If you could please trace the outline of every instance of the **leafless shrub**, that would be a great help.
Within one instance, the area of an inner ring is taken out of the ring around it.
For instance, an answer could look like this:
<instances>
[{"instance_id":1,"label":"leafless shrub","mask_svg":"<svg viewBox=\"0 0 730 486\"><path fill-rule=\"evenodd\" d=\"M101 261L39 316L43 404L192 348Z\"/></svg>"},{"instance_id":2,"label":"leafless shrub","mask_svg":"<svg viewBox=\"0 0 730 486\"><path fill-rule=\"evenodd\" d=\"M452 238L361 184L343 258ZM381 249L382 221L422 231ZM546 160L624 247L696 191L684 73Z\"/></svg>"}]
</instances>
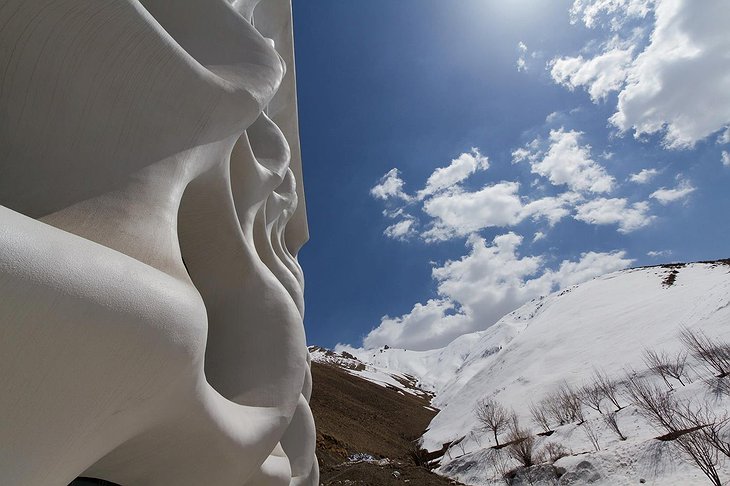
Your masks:
<instances>
[{"instance_id":1,"label":"leafless shrub","mask_svg":"<svg viewBox=\"0 0 730 486\"><path fill-rule=\"evenodd\" d=\"M639 412L653 424L668 432L668 437L683 454L683 458L696 467L716 486L722 486L717 470L721 463L721 454L730 457L730 445L723 431L730 418L725 415L718 419L708 405L694 406L688 403L679 404L670 394L645 380L630 377L627 388L627 393L638 407Z\"/></svg>"},{"instance_id":2,"label":"leafless shrub","mask_svg":"<svg viewBox=\"0 0 730 486\"><path fill-rule=\"evenodd\" d=\"M601 405L605 396L596 382L591 384L587 384L581 387L579 391L579 396L582 403L588 407L602 414Z\"/></svg>"},{"instance_id":3,"label":"leafless shrub","mask_svg":"<svg viewBox=\"0 0 730 486\"><path fill-rule=\"evenodd\" d=\"M647 380L632 376L628 376L626 384L626 394L629 398L637 407L639 413L657 428L664 428L669 432L677 430L676 423L675 425L678 405L668 392L662 389Z\"/></svg>"},{"instance_id":4,"label":"leafless shrub","mask_svg":"<svg viewBox=\"0 0 730 486\"><path fill-rule=\"evenodd\" d=\"M560 458L568 456L573 453L568 449L562 445L555 442L546 442L538 454L538 462L542 463L546 462L553 463L560 459Z\"/></svg>"},{"instance_id":5,"label":"leafless shrub","mask_svg":"<svg viewBox=\"0 0 730 486\"><path fill-rule=\"evenodd\" d=\"M414 464L418 466L423 467L429 470L432 470L438 466L438 460L431 460L427 451L421 448L417 441L412 443L411 447L408 453Z\"/></svg>"},{"instance_id":6,"label":"leafless shrub","mask_svg":"<svg viewBox=\"0 0 730 486\"><path fill-rule=\"evenodd\" d=\"M610 412L603 415L604 421L613 432L618 436L620 440L624 441L626 438L620 429L617 420L617 412Z\"/></svg>"},{"instance_id":7,"label":"leafless shrub","mask_svg":"<svg viewBox=\"0 0 730 486\"><path fill-rule=\"evenodd\" d=\"M544 398L540 403L544 405L544 409L549 417L560 426L568 423L571 419L570 415L566 409L565 409L563 401L559 393L551 393Z\"/></svg>"},{"instance_id":8,"label":"leafless shrub","mask_svg":"<svg viewBox=\"0 0 730 486\"><path fill-rule=\"evenodd\" d=\"M498 435L505 430L509 423L511 416L507 409L493 399L482 399L477 404L474 411L475 415L483 430L487 430L492 432L496 445L499 446Z\"/></svg>"},{"instance_id":9,"label":"leafless shrub","mask_svg":"<svg viewBox=\"0 0 730 486\"><path fill-rule=\"evenodd\" d=\"M576 421L581 425L585 420L582 405L582 403L578 394L567 382L563 382L558 389L558 393L562 406L566 413L570 421Z\"/></svg>"},{"instance_id":10,"label":"leafless shrub","mask_svg":"<svg viewBox=\"0 0 730 486\"><path fill-rule=\"evenodd\" d=\"M714 486L722 486L722 482L720 478L717 470L720 463L720 457L719 452L711 443L706 440L701 431L697 430L682 435L675 440L676 445L684 454L684 458L701 470Z\"/></svg>"},{"instance_id":11,"label":"leafless shrub","mask_svg":"<svg viewBox=\"0 0 730 486\"><path fill-rule=\"evenodd\" d=\"M537 404L531 403L529 405L529 409L532 417L535 422L542 428L544 432L549 432L551 431L549 419L546 411L544 402L542 401Z\"/></svg>"},{"instance_id":12,"label":"leafless shrub","mask_svg":"<svg viewBox=\"0 0 730 486\"><path fill-rule=\"evenodd\" d=\"M605 398L607 399L616 407L616 411L619 411L624 407L620 405L619 399L621 388L620 383L616 380L611 378L604 372L595 369L593 375L595 384L602 393Z\"/></svg>"},{"instance_id":13,"label":"leafless shrub","mask_svg":"<svg viewBox=\"0 0 730 486\"><path fill-rule=\"evenodd\" d=\"M590 422L586 420L582 425L584 431L586 435L590 441L596 451L600 451L599 437L598 433Z\"/></svg>"},{"instance_id":14,"label":"leafless shrub","mask_svg":"<svg viewBox=\"0 0 730 486\"><path fill-rule=\"evenodd\" d=\"M694 358L703 363L706 368L720 378L728 376L730 369L730 344L714 340L699 330L692 330L685 328L680 334L680 341L688 348L690 353Z\"/></svg>"},{"instance_id":15,"label":"leafless shrub","mask_svg":"<svg viewBox=\"0 0 730 486\"><path fill-rule=\"evenodd\" d=\"M679 381L682 386L686 386L681 377L686 376L685 371L687 356L687 352L681 352L674 356L670 355L664 351L660 352L646 348L643 353L643 358L644 362L650 370L661 377L670 390L674 388L668 380L669 376Z\"/></svg>"},{"instance_id":16,"label":"leafless shrub","mask_svg":"<svg viewBox=\"0 0 730 486\"><path fill-rule=\"evenodd\" d=\"M730 379L727 377L721 378L713 377L703 380L708 387L711 393L718 399L724 396L730 397Z\"/></svg>"},{"instance_id":17,"label":"leafless shrub","mask_svg":"<svg viewBox=\"0 0 730 486\"><path fill-rule=\"evenodd\" d=\"M689 403L682 403L677 412L683 429L696 429L703 437L709 443L725 456L730 458L730 437L728 433L727 427L730 422L730 417L727 411L718 416L707 403L696 405Z\"/></svg>"},{"instance_id":18,"label":"leafless shrub","mask_svg":"<svg viewBox=\"0 0 730 486\"><path fill-rule=\"evenodd\" d=\"M506 484L510 484L508 476L509 471L512 469L513 465L511 455L506 451L502 449L491 449L489 457L491 459L490 463L493 470L493 476L495 479L500 478L504 480Z\"/></svg>"},{"instance_id":19,"label":"leafless shrub","mask_svg":"<svg viewBox=\"0 0 730 486\"><path fill-rule=\"evenodd\" d=\"M535 464L535 438L528 429L522 428L515 419L510 425L507 438L508 442L507 450L511 457L517 461L523 466L527 468Z\"/></svg>"},{"instance_id":20,"label":"leafless shrub","mask_svg":"<svg viewBox=\"0 0 730 486\"><path fill-rule=\"evenodd\" d=\"M679 381L682 386L685 386L685 381L692 383L687 372L687 359L688 355L686 351L684 351L670 357L666 371L669 376Z\"/></svg>"}]
</instances>

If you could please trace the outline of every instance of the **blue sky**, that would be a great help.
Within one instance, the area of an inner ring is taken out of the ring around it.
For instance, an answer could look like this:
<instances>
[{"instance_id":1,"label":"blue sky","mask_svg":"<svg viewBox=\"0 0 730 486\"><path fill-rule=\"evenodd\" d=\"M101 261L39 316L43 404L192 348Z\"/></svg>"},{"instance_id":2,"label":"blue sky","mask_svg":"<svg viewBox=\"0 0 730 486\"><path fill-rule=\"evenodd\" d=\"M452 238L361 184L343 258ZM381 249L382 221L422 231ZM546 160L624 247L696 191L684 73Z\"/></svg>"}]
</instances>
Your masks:
<instances>
[{"instance_id":1,"label":"blue sky","mask_svg":"<svg viewBox=\"0 0 730 486\"><path fill-rule=\"evenodd\" d=\"M472 0L293 0L302 152L311 239L299 255L306 274L306 326L309 343L333 347L338 343L427 349L443 346L460 334L486 328L511 309L534 297L627 266L728 257L730 156L730 37L725 26L730 19L730 2L708 0L699 7L690 0L518 0L508 1Z\"/></svg>"}]
</instances>

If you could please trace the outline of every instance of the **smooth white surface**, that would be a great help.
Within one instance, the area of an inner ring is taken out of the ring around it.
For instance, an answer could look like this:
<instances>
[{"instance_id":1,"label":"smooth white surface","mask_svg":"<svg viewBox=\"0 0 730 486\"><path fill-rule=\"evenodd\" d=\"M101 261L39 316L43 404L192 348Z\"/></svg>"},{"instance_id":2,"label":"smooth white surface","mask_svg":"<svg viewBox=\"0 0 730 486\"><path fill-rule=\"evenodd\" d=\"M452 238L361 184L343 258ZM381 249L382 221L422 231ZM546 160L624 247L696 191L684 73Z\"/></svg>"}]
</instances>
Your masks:
<instances>
[{"instance_id":1,"label":"smooth white surface","mask_svg":"<svg viewBox=\"0 0 730 486\"><path fill-rule=\"evenodd\" d=\"M0 268L0 480L3 485L65 485L81 474L128 485L167 485L318 484L314 426L307 402L312 389L303 329L303 277L295 255L307 238L298 142L290 1L160 0L1 0L0 5Z\"/></svg>"}]
</instances>

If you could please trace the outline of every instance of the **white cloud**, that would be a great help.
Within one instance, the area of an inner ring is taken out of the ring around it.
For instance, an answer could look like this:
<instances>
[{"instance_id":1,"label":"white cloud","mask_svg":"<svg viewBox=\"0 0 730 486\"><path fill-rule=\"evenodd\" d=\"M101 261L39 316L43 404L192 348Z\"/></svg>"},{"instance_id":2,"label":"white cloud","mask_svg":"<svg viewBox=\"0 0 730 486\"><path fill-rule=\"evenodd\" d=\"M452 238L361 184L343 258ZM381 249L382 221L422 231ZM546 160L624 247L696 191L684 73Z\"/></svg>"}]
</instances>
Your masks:
<instances>
[{"instance_id":1,"label":"white cloud","mask_svg":"<svg viewBox=\"0 0 730 486\"><path fill-rule=\"evenodd\" d=\"M626 199L620 198L598 198L578 206L575 219L591 224L600 225L606 225L617 224L619 233L628 233L646 226L655 218L649 214L649 204L645 202L638 202L630 205Z\"/></svg>"},{"instance_id":2,"label":"white cloud","mask_svg":"<svg viewBox=\"0 0 730 486\"><path fill-rule=\"evenodd\" d=\"M581 21L589 28L595 27L603 21L607 21L612 29L616 30L620 28L626 20L633 18L644 18L651 10L655 0L575 0L573 5L570 10L571 22L574 23Z\"/></svg>"},{"instance_id":3,"label":"white cloud","mask_svg":"<svg viewBox=\"0 0 730 486\"><path fill-rule=\"evenodd\" d=\"M690 182L681 180L677 187L672 189L662 188L652 193L649 197L656 199L660 204L664 205L687 198L690 194L696 190L696 188L692 186Z\"/></svg>"},{"instance_id":4,"label":"white cloud","mask_svg":"<svg viewBox=\"0 0 730 486\"><path fill-rule=\"evenodd\" d=\"M515 182L501 182L496 184L486 186L480 190L473 192L465 191L459 187L446 191L441 192L426 200L423 205L424 212L434 219L433 227L422 235L428 241L444 240L457 236L464 236L488 227L499 226L510 226L518 223L521 219L522 204L519 194L519 184Z\"/></svg>"},{"instance_id":5,"label":"white cloud","mask_svg":"<svg viewBox=\"0 0 730 486\"><path fill-rule=\"evenodd\" d=\"M437 283L438 297L415 305L410 312L399 317L383 317L379 326L371 331L362 342L367 349L384 345L417 350L432 349L443 346L462 334L487 328L508 312L531 299L561 287L572 285L605 273L625 268L632 263L623 252L599 253L583 253L579 261L563 261L556 270L544 269L544 259L540 256L519 257L517 250L522 242L522 237L513 233L497 236L490 245L482 238L472 235L468 241L469 253L458 260L446 262L443 266L434 268L431 274Z\"/></svg>"},{"instance_id":6,"label":"white cloud","mask_svg":"<svg viewBox=\"0 0 730 486\"><path fill-rule=\"evenodd\" d=\"M727 127L730 120L730 62L730 38L727 34L727 26L730 15L730 2L724 0L575 0L571 12L572 22L582 21L587 27L609 26L613 36L602 45L594 57L559 57L553 61L551 74L556 82L572 89L580 86L586 88L595 102L602 99L611 91L619 91L616 110L609 120L621 133L632 131L638 139L645 134L663 134L663 144L670 149L691 148L697 142ZM644 44L644 28L636 28L637 19L649 19L650 36L642 51L636 52L630 46Z\"/></svg>"},{"instance_id":7,"label":"white cloud","mask_svg":"<svg viewBox=\"0 0 730 486\"><path fill-rule=\"evenodd\" d=\"M625 81L629 68L633 60L633 48L613 47L590 59L586 59L582 56L556 58L551 63L551 75L555 82L573 90L579 87L585 87L594 102L605 99L610 92L619 90Z\"/></svg>"},{"instance_id":8,"label":"white cloud","mask_svg":"<svg viewBox=\"0 0 730 486\"><path fill-rule=\"evenodd\" d=\"M404 183L400 176L400 172L397 168L393 168L383 176L375 186L370 189L370 194L377 199L385 200L396 199L407 201L412 198L403 191Z\"/></svg>"},{"instance_id":9,"label":"white cloud","mask_svg":"<svg viewBox=\"0 0 730 486\"><path fill-rule=\"evenodd\" d=\"M577 193L572 192L568 192L556 197L546 197L529 202L524 205L520 213L520 220L530 217L536 220L542 218L546 219L551 227L563 218L569 215L576 203L583 198Z\"/></svg>"},{"instance_id":10,"label":"white cloud","mask_svg":"<svg viewBox=\"0 0 730 486\"><path fill-rule=\"evenodd\" d=\"M724 166L729 167L730 167L730 153L727 151L722 151L721 155L721 159Z\"/></svg>"},{"instance_id":11,"label":"white cloud","mask_svg":"<svg viewBox=\"0 0 730 486\"><path fill-rule=\"evenodd\" d=\"M392 239L404 241L414 236L416 232L414 228L416 221L412 217L408 217L387 227L384 231L384 235Z\"/></svg>"},{"instance_id":12,"label":"white cloud","mask_svg":"<svg viewBox=\"0 0 730 486\"><path fill-rule=\"evenodd\" d=\"M539 231L534 234L532 241L534 243L538 241L542 240L546 238L546 234L540 231Z\"/></svg>"},{"instance_id":13,"label":"white cloud","mask_svg":"<svg viewBox=\"0 0 730 486\"><path fill-rule=\"evenodd\" d=\"M671 148L685 148L721 129L730 121L730 90L726 89L730 82L730 41L727 25L730 14L730 3L725 0L707 0L700 2L689 0L663 0L657 2L655 13L656 21L649 46L636 58L624 89L619 95L618 109L610 121L621 130L633 129L636 135L664 132L665 144Z\"/></svg>"},{"instance_id":14,"label":"white cloud","mask_svg":"<svg viewBox=\"0 0 730 486\"><path fill-rule=\"evenodd\" d=\"M657 169L643 169L639 172L630 175L630 181L639 184L646 184L656 176L660 173Z\"/></svg>"},{"instance_id":15,"label":"white cloud","mask_svg":"<svg viewBox=\"0 0 730 486\"><path fill-rule=\"evenodd\" d=\"M519 57L516 63L518 72L527 71L527 63L525 58L528 48L524 42L520 41L518 44Z\"/></svg>"},{"instance_id":16,"label":"white cloud","mask_svg":"<svg viewBox=\"0 0 730 486\"><path fill-rule=\"evenodd\" d=\"M598 193L610 192L614 186L614 178L609 175L602 166L591 158L591 145L580 145L580 139L583 133L578 131L567 131L562 128L557 130L551 130L549 137L549 146L546 152L539 150L540 140L536 139L525 147L515 150L512 154L514 162L529 161L532 172L548 178L553 185L567 185L571 190Z\"/></svg>"},{"instance_id":17,"label":"white cloud","mask_svg":"<svg viewBox=\"0 0 730 486\"><path fill-rule=\"evenodd\" d=\"M669 256L673 253L672 252L671 250L657 250L653 251L648 251L646 255L652 258L657 258L662 257Z\"/></svg>"},{"instance_id":18,"label":"white cloud","mask_svg":"<svg viewBox=\"0 0 730 486\"><path fill-rule=\"evenodd\" d=\"M436 169L429 177L424 188L418 192L419 200L437 192L451 187L456 184L461 182L468 178L476 172L485 170L489 168L488 158L482 155L477 148L472 148L470 153L463 153L457 158L452 160L449 166Z\"/></svg>"},{"instance_id":19,"label":"white cloud","mask_svg":"<svg viewBox=\"0 0 730 486\"><path fill-rule=\"evenodd\" d=\"M431 227L422 234L423 238L430 242L447 240L456 237L462 237L489 227L507 227L516 225L528 218L535 220L544 219L552 226L571 213L572 207L582 198L578 193L568 192L555 197L550 196L526 202L519 195L519 182L504 182L488 185L477 191L470 192L458 187L448 191L443 191L425 200L423 207L424 212L434 220Z\"/></svg>"},{"instance_id":20,"label":"white cloud","mask_svg":"<svg viewBox=\"0 0 730 486\"><path fill-rule=\"evenodd\" d=\"M727 127L724 132L721 133L717 140L718 145L719 144L730 144L730 127Z\"/></svg>"},{"instance_id":21,"label":"white cloud","mask_svg":"<svg viewBox=\"0 0 730 486\"><path fill-rule=\"evenodd\" d=\"M524 58L520 57L516 62L517 72L522 72L527 70L527 64Z\"/></svg>"},{"instance_id":22,"label":"white cloud","mask_svg":"<svg viewBox=\"0 0 730 486\"><path fill-rule=\"evenodd\" d=\"M582 253L580 260L576 262L565 260L561 264L557 271L551 272L547 272L554 283L554 287L563 288L581 283L602 275L623 269L629 266L634 260L627 259L625 251L614 251L609 253L599 252L590 252Z\"/></svg>"}]
</instances>

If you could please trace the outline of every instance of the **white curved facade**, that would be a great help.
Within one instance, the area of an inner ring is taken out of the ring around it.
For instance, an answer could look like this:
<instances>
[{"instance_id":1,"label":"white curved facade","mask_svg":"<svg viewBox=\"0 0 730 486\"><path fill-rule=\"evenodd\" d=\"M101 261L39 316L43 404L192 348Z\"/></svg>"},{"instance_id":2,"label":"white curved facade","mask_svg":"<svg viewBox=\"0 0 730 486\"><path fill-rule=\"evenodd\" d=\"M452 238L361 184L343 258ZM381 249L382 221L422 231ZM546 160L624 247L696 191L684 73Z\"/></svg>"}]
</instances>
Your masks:
<instances>
[{"instance_id":1,"label":"white curved facade","mask_svg":"<svg viewBox=\"0 0 730 486\"><path fill-rule=\"evenodd\" d=\"M197 0L0 0L0 483L9 486L66 485L78 476L99 478L123 485L317 485L314 423L308 404L312 384L303 329L303 276L295 255L308 238L299 152L290 0Z\"/></svg>"}]
</instances>

